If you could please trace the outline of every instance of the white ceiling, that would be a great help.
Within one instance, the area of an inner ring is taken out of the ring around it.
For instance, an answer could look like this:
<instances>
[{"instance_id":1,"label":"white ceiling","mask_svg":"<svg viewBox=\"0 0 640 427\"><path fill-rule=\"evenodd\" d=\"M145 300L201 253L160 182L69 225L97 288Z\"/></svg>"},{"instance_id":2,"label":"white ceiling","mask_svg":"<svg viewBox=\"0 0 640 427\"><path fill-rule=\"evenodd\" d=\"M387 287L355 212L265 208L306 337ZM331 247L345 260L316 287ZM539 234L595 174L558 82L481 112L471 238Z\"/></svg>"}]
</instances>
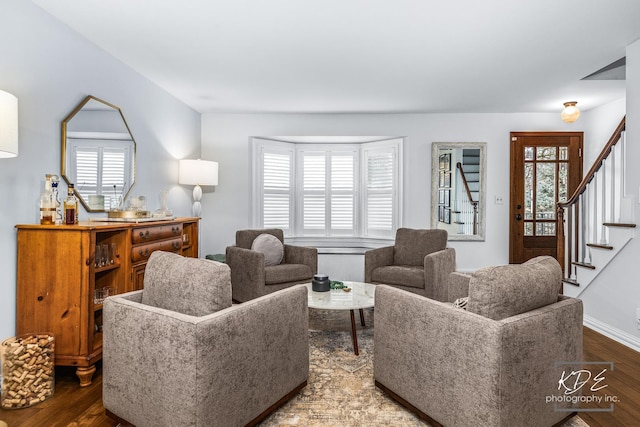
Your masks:
<instances>
[{"instance_id":1,"label":"white ceiling","mask_svg":"<svg viewBox=\"0 0 640 427\"><path fill-rule=\"evenodd\" d=\"M416 112L559 112L564 101L576 101L583 111L625 96L624 80L580 80L588 75L625 56L625 47L640 38L640 0L625 0L309 0L31 0L75 30L199 112L407 113Z\"/></svg>"}]
</instances>

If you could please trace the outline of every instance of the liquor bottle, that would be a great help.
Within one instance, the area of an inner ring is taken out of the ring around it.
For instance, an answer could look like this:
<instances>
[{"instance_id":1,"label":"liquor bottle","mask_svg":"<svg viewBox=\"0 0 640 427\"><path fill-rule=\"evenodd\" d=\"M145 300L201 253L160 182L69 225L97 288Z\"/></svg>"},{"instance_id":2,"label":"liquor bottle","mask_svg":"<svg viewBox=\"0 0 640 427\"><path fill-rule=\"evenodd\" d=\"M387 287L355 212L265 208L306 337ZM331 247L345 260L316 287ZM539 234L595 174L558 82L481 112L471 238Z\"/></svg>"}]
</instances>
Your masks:
<instances>
[{"instance_id":1,"label":"liquor bottle","mask_svg":"<svg viewBox=\"0 0 640 427\"><path fill-rule=\"evenodd\" d=\"M65 224L69 225L78 224L78 200L75 195L74 190L74 184L69 184L68 189L68 195L64 202L65 220Z\"/></svg>"},{"instance_id":2,"label":"liquor bottle","mask_svg":"<svg viewBox=\"0 0 640 427\"><path fill-rule=\"evenodd\" d=\"M46 174L45 189L41 194L40 201L40 224L49 225L54 224L55 218L55 204L54 195L52 189L51 174Z\"/></svg>"},{"instance_id":3,"label":"liquor bottle","mask_svg":"<svg viewBox=\"0 0 640 427\"><path fill-rule=\"evenodd\" d=\"M51 183L53 195L55 206L55 210L54 221L56 225L60 225L63 221L62 208L62 204L60 201L58 189L59 183L59 177L56 175L51 175Z\"/></svg>"}]
</instances>

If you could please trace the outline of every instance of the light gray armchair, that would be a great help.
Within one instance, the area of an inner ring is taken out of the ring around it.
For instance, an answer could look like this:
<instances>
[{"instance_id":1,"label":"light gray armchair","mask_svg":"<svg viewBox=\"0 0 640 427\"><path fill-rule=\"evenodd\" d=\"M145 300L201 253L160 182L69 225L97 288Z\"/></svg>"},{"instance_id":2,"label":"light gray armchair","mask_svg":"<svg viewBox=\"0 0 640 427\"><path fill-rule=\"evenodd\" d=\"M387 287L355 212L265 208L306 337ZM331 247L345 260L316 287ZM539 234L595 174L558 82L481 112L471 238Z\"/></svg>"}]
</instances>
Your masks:
<instances>
[{"instance_id":1,"label":"light gray armchair","mask_svg":"<svg viewBox=\"0 0 640 427\"><path fill-rule=\"evenodd\" d=\"M305 286L295 286L243 304L232 306L229 266L204 259L184 258L175 254L155 251L149 259L144 276L144 290L111 297L104 301L103 372L103 403L108 415L116 420L131 423L139 427L208 426L242 426L258 422L305 386L309 372L307 290Z\"/></svg>"},{"instance_id":2,"label":"light gray armchair","mask_svg":"<svg viewBox=\"0 0 640 427\"><path fill-rule=\"evenodd\" d=\"M236 244L226 248L226 262L230 267L234 301L243 302L298 284L310 282L317 271L317 249L313 248L284 244L284 237L282 229L254 229L252 230L237 230L236 235ZM265 261L265 253L252 249L255 240L261 235L275 236L281 246L283 255L281 261L269 265Z\"/></svg>"},{"instance_id":3,"label":"light gray armchair","mask_svg":"<svg viewBox=\"0 0 640 427\"><path fill-rule=\"evenodd\" d=\"M455 270L455 250L447 247L447 230L399 228L396 232L395 244L365 252L365 282L379 284L385 284L441 301L447 300L447 281L450 273Z\"/></svg>"},{"instance_id":4,"label":"light gray armchair","mask_svg":"<svg viewBox=\"0 0 640 427\"><path fill-rule=\"evenodd\" d=\"M578 371L582 365L582 330L583 308L580 300L559 295L562 275L560 265L552 257L539 257L520 265L501 266L482 269L470 276L467 309L456 308L454 304L437 301L386 286L377 286L375 298L375 317L374 378L378 387L434 425L502 427L534 427L553 426L576 410L568 404L551 403L548 397L562 397L563 390L558 387L563 371Z\"/></svg>"}]
</instances>

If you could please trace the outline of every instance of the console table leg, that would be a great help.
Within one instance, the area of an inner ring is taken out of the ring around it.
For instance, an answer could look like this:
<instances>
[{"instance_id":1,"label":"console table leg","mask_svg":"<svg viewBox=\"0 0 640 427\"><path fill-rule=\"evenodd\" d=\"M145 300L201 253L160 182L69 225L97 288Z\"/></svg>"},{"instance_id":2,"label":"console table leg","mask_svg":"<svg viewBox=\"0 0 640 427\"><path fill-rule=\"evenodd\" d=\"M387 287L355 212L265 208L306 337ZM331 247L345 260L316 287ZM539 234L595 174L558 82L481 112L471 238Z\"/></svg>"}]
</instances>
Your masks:
<instances>
[{"instance_id":1,"label":"console table leg","mask_svg":"<svg viewBox=\"0 0 640 427\"><path fill-rule=\"evenodd\" d=\"M352 337L353 344L354 350L355 355L359 355L358 345L357 340L356 328L355 319L355 315L353 310L350 310L351 321Z\"/></svg>"},{"instance_id":2,"label":"console table leg","mask_svg":"<svg viewBox=\"0 0 640 427\"><path fill-rule=\"evenodd\" d=\"M77 367L76 374L80 381L80 387L84 387L89 386L92 382L92 377L96 370L95 364L87 367Z\"/></svg>"},{"instance_id":3,"label":"console table leg","mask_svg":"<svg viewBox=\"0 0 640 427\"><path fill-rule=\"evenodd\" d=\"M364 317L364 313L363 309L359 309L361 325L364 326L362 327L366 326Z\"/></svg>"}]
</instances>

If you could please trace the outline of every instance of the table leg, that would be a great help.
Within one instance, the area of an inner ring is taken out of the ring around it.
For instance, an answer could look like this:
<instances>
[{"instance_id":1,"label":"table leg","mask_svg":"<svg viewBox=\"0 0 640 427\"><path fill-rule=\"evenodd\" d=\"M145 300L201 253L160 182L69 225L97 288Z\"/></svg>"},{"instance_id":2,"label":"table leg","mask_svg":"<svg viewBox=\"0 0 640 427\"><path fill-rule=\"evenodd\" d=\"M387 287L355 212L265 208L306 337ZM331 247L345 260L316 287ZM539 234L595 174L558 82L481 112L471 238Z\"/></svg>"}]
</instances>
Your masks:
<instances>
[{"instance_id":1,"label":"table leg","mask_svg":"<svg viewBox=\"0 0 640 427\"><path fill-rule=\"evenodd\" d=\"M354 350L355 355L359 355L358 345L357 340L356 328L355 319L355 315L353 310L350 310L351 322L352 334L352 338Z\"/></svg>"},{"instance_id":2,"label":"table leg","mask_svg":"<svg viewBox=\"0 0 640 427\"><path fill-rule=\"evenodd\" d=\"M362 327L366 326L365 324L364 313L363 309L359 309L361 325L364 326Z\"/></svg>"}]
</instances>

